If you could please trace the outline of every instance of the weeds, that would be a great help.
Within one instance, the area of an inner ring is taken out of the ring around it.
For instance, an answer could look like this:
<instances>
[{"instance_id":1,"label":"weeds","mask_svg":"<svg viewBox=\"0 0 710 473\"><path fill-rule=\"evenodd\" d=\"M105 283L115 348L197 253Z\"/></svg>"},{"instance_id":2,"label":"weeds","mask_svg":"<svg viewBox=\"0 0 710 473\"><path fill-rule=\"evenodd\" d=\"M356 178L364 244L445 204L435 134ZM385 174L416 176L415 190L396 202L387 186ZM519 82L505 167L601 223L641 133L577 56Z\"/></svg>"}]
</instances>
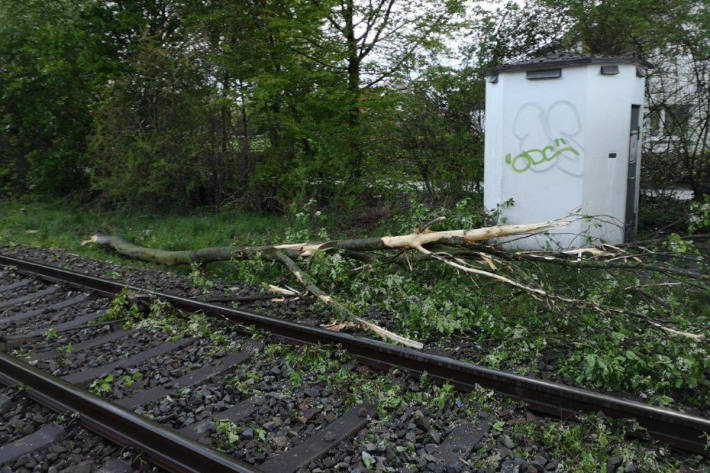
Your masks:
<instances>
[{"instance_id":1,"label":"weeds","mask_svg":"<svg viewBox=\"0 0 710 473\"><path fill-rule=\"evenodd\" d=\"M453 350L463 346L473 347L461 353L465 360L519 373L549 376L593 389L629 392L658 405L690 405L702 408L710 403L710 355L707 344L673 338L626 314L605 315L584 306L552 305L497 284L463 275L441 265L411 258L412 268L377 259L366 265L338 255L315 256L308 269L318 285L355 313L383 322L386 327L405 336ZM291 210L285 218L244 216L228 211L214 215L129 217L120 215L108 216L54 205L26 204L30 211L19 212L22 205L9 203L0 210L0 244L17 243L61 247L92 257L119 261L112 253L78 246L79 235L93 233L97 226L109 228L139 244L170 249L196 248L218 244L253 245L277 241L321 240L343 236L353 229L342 227L342 220L319 211L313 202ZM519 265L520 274L544 288L567 290L580 300L589 303L607 303L654 317L665 317L671 325L680 329L710 330L710 294L675 286L662 285L667 279L649 274L586 270L528 263ZM209 337L218 347L228 343L226 334L211 328L202 315L183 320L156 300L151 303L150 316L144 320L125 292L117 297L106 317L135 321L179 337L191 335ZM446 228L480 226L487 223L479 198L465 199L449 209L431 208L412 199L405 204L406 211L392 216L370 235L405 233L441 214L447 217ZM181 269L195 286L205 288L218 276L242 282L294 285L291 275L279 266L260 258L244 261ZM663 248L669 258L684 265L688 258L701 271L708 272L704 249L679 235L671 236ZM708 227L707 200L691 205L688 229L697 233ZM304 361L293 361L290 377L298 381ZM348 379L348 373L332 372L338 382ZM643 213L642 222L659 217ZM24 233L28 229L41 229L40 233Z\"/></svg>"},{"instance_id":2,"label":"weeds","mask_svg":"<svg viewBox=\"0 0 710 473\"><path fill-rule=\"evenodd\" d=\"M215 283L206 277L204 273L200 264L196 263L192 263L190 266L191 271L188 275L188 277L191 281L194 287L203 289L208 291L214 287Z\"/></svg>"},{"instance_id":3,"label":"weeds","mask_svg":"<svg viewBox=\"0 0 710 473\"><path fill-rule=\"evenodd\" d=\"M221 451L229 452L233 451L237 448L243 428L235 424L231 421L227 419L215 419L215 428L217 433L222 437L218 447Z\"/></svg>"},{"instance_id":4,"label":"weeds","mask_svg":"<svg viewBox=\"0 0 710 473\"><path fill-rule=\"evenodd\" d=\"M73 347L71 343L66 343L68 344L60 346L56 348L55 347L55 351L64 357L70 356L73 351Z\"/></svg>"},{"instance_id":5,"label":"weeds","mask_svg":"<svg viewBox=\"0 0 710 473\"><path fill-rule=\"evenodd\" d=\"M90 391L99 396L104 396L112 391L113 387L114 376L110 374L106 376L92 381L89 387Z\"/></svg>"},{"instance_id":6,"label":"weeds","mask_svg":"<svg viewBox=\"0 0 710 473\"><path fill-rule=\"evenodd\" d=\"M104 315L98 320L100 321L125 320L124 326L128 327L132 326L137 320L144 318L137 304L130 299L128 289L124 289L114 297Z\"/></svg>"},{"instance_id":7,"label":"weeds","mask_svg":"<svg viewBox=\"0 0 710 473\"><path fill-rule=\"evenodd\" d=\"M455 389L453 385L447 383L438 388L438 392L432 400L432 402L438 409L443 410L448 404L452 402L457 394Z\"/></svg>"},{"instance_id":8,"label":"weeds","mask_svg":"<svg viewBox=\"0 0 710 473\"><path fill-rule=\"evenodd\" d=\"M125 375L121 377L121 382L124 386L129 387L133 386L136 382L142 378L142 376L143 376L141 372L136 372L134 373L129 375Z\"/></svg>"}]
</instances>

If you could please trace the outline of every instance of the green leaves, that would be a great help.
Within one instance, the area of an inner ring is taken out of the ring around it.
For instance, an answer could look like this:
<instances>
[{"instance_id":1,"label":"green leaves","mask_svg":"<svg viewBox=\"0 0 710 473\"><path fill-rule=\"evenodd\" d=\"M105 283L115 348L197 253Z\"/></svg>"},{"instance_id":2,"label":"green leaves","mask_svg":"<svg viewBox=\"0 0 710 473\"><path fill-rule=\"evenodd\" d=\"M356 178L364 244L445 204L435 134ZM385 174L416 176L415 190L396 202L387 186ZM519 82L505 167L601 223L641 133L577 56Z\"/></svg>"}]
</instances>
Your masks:
<instances>
[{"instance_id":1,"label":"green leaves","mask_svg":"<svg viewBox=\"0 0 710 473\"><path fill-rule=\"evenodd\" d=\"M704 347L696 347L685 349L676 346L672 347L673 356L657 353L661 350L669 350L668 344L654 334L634 349L625 349L614 343L605 343L597 338L592 343L573 354L563 370L567 374L577 373L575 379L579 384L588 384L595 388L613 391L641 391L655 402L663 403L670 399L668 393L672 394L678 390L685 390L686 403L691 398L693 403L705 403L709 401L708 392L710 386L705 378L704 371L708 353Z\"/></svg>"},{"instance_id":2,"label":"green leaves","mask_svg":"<svg viewBox=\"0 0 710 473\"><path fill-rule=\"evenodd\" d=\"M51 340L57 338L58 334L56 328L52 327L48 329L45 335L46 340Z\"/></svg>"},{"instance_id":3,"label":"green leaves","mask_svg":"<svg viewBox=\"0 0 710 473\"><path fill-rule=\"evenodd\" d=\"M694 202L690 205L690 214L688 220L688 229L691 234L696 233L701 230L710 229L710 194L704 195L702 200Z\"/></svg>"},{"instance_id":4,"label":"green leaves","mask_svg":"<svg viewBox=\"0 0 710 473\"><path fill-rule=\"evenodd\" d=\"M195 288L201 288L208 291L214 287L214 282L207 278L198 263L192 263L190 267L191 270L188 276L192 283Z\"/></svg>"},{"instance_id":5,"label":"green leaves","mask_svg":"<svg viewBox=\"0 0 710 473\"><path fill-rule=\"evenodd\" d=\"M72 2L63 0L50 2L31 0L19 3L10 1L0 1L0 56L3 65L0 70L0 147L3 151L3 159L0 165L0 189L3 194L12 190L23 192L29 191L44 195L64 195L85 189L86 181L81 169L86 162L86 137L90 131L91 121L89 110L93 83L100 74L100 70L88 68L84 61L86 51L95 46L95 39L83 27L82 10L90 0Z\"/></svg>"},{"instance_id":6,"label":"green leaves","mask_svg":"<svg viewBox=\"0 0 710 473\"><path fill-rule=\"evenodd\" d=\"M674 253L679 254L683 254L698 251L691 240L686 240L676 233L671 233L668 237L667 244L670 250Z\"/></svg>"},{"instance_id":7,"label":"green leaves","mask_svg":"<svg viewBox=\"0 0 710 473\"><path fill-rule=\"evenodd\" d=\"M127 323L129 324L138 319L143 317L137 304L131 301L130 299L128 290L124 289L119 294L114 297L105 313L100 318L101 321L120 320L128 319Z\"/></svg>"},{"instance_id":8,"label":"green leaves","mask_svg":"<svg viewBox=\"0 0 710 473\"><path fill-rule=\"evenodd\" d=\"M63 345L56 348L55 349L56 352L63 356L70 356L73 351L73 347L72 343L68 343L65 345Z\"/></svg>"},{"instance_id":9,"label":"green leaves","mask_svg":"<svg viewBox=\"0 0 710 473\"><path fill-rule=\"evenodd\" d=\"M90 384L89 388L93 393L97 395L102 396L111 392L112 390L112 384L114 380L114 375L108 375L106 376L95 380Z\"/></svg>"},{"instance_id":10,"label":"green leaves","mask_svg":"<svg viewBox=\"0 0 710 473\"><path fill-rule=\"evenodd\" d=\"M141 379L143 375L141 372L136 372L134 373L129 375L125 375L121 377L121 382L124 386L129 387L134 386L135 382Z\"/></svg>"},{"instance_id":11,"label":"green leaves","mask_svg":"<svg viewBox=\"0 0 710 473\"><path fill-rule=\"evenodd\" d=\"M215 419L215 428L217 433L221 435L222 439L219 443L219 447L221 450L230 452L237 447L241 434L244 429L244 427L236 425L231 421L227 419Z\"/></svg>"}]
</instances>

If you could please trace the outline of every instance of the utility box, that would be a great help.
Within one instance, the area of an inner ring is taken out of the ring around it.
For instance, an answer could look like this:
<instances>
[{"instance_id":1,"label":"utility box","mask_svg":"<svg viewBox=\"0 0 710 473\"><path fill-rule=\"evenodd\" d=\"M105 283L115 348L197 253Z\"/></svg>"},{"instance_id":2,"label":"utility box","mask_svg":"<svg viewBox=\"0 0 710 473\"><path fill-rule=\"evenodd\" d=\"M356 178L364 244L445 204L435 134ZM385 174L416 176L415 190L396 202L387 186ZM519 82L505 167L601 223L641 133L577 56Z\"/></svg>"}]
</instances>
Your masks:
<instances>
[{"instance_id":1,"label":"utility box","mask_svg":"<svg viewBox=\"0 0 710 473\"><path fill-rule=\"evenodd\" d=\"M614 244L632 240L637 228L641 139L646 65L631 57L556 57L500 66L488 72L486 85L484 203L488 211L498 210L501 223L524 224L558 219L576 211L577 215L570 226L539 236L511 241L512 246L534 249L571 249L604 242Z\"/></svg>"}]
</instances>

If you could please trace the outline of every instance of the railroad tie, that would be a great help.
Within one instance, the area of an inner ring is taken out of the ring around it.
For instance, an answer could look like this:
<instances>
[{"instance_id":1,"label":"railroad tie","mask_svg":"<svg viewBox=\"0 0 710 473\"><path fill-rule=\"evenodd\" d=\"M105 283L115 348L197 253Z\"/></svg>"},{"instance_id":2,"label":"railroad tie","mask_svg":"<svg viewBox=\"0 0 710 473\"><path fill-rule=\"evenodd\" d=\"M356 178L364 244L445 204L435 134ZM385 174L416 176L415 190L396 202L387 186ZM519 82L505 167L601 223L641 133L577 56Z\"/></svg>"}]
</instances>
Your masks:
<instances>
[{"instance_id":1,"label":"railroad tie","mask_svg":"<svg viewBox=\"0 0 710 473\"><path fill-rule=\"evenodd\" d=\"M352 408L342 416L294 447L280 454L270 458L260 465L259 469L265 473L291 473L306 465L325 454L331 448L348 438L354 435L368 423L371 416L375 412L374 405L360 405Z\"/></svg>"},{"instance_id":2,"label":"railroad tie","mask_svg":"<svg viewBox=\"0 0 710 473\"><path fill-rule=\"evenodd\" d=\"M182 428L179 432L185 437L205 443L209 443L205 436L209 424L213 418L228 420L235 424L248 417L257 410L258 406L255 398L251 397L246 399L226 410L218 413L213 413L212 417Z\"/></svg>"},{"instance_id":3,"label":"railroad tie","mask_svg":"<svg viewBox=\"0 0 710 473\"><path fill-rule=\"evenodd\" d=\"M122 460L118 459L108 459L103 465L99 471L102 473L131 473L135 471L130 464Z\"/></svg>"},{"instance_id":4,"label":"railroad tie","mask_svg":"<svg viewBox=\"0 0 710 473\"><path fill-rule=\"evenodd\" d=\"M7 346L11 348L20 345L25 342L38 338L46 337L49 329L53 329L58 333L76 328L81 328L86 322L90 322L96 319L105 313L104 311L99 311L94 313L82 315L71 320L52 326L34 330L24 334L12 336L5 339Z\"/></svg>"},{"instance_id":5,"label":"railroad tie","mask_svg":"<svg viewBox=\"0 0 710 473\"><path fill-rule=\"evenodd\" d=\"M45 402L54 405L55 401L61 399L62 410L68 409L70 413L76 413L84 426L120 445L130 446L143 452L146 458L170 471L201 473L262 473L249 465L176 435L172 430L147 421L127 410L120 408L69 383L60 383L57 379L31 367L26 363L13 357L0 353L0 381L6 384L20 384L25 385Z\"/></svg>"},{"instance_id":6,"label":"railroad tie","mask_svg":"<svg viewBox=\"0 0 710 473\"><path fill-rule=\"evenodd\" d=\"M130 333L122 329L118 329L105 335L87 340L78 344L72 346L72 353L75 353L101 345L127 336ZM30 354L30 360L34 361L38 361L54 359L60 356L60 353L54 350L48 350Z\"/></svg>"},{"instance_id":7,"label":"railroad tie","mask_svg":"<svg viewBox=\"0 0 710 473\"><path fill-rule=\"evenodd\" d=\"M4 413L7 410L12 406L12 399L9 397L0 393L0 414Z\"/></svg>"},{"instance_id":8,"label":"railroad tie","mask_svg":"<svg viewBox=\"0 0 710 473\"><path fill-rule=\"evenodd\" d=\"M0 302L0 309L4 309L24 302L40 298L45 296L50 295L58 291L60 289L56 286L51 286L42 290L4 301Z\"/></svg>"},{"instance_id":9,"label":"railroad tie","mask_svg":"<svg viewBox=\"0 0 710 473\"><path fill-rule=\"evenodd\" d=\"M64 431L63 427L56 424L45 424L35 432L24 437L7 444L0 447L0 465L11 463L24 455L43 448L55 442Z\"/></svg>"},{"instance_id":10,"label":"railroad tie","mask_svg":"<svg viewBox=\"0 0 710 473\"><path fill-rule=\"evenodd\" d=\"M64 381L78 385L82 385L107 374L117 368L129 368L138 365L155 357L181 348L194 342L197 338L187 338L173 342L166 342L150 349L136 354L128 358L121 359L111 363L94 368L80 371L61 377Z\"/></svg>"},{"instance_id":11,"label":"railroad tie","mask_svg":"<svg viewBox=\"0 0 710 473\"><path fill-rule=\"evenodd\" d=\"M486 421L479 425L475 425L469 423L458 426L449 433L444 441L439 447L437 456L443 464L449 466L461 461L459 460L468 456L471 451L481 440L487 433L490 427L490 421Z\"/></svg>"},{"instance_id":12,"label":"railroad tie","mask_svg":"<svg viewBox=\"0 0 710 473\"><path fill-rule=\"evenodd\" d=\"M30 285L34 279L32 278L28 278L6 285L0 286L0 293L3 292L21 288Z\"/></svg>"},{"instance_id":13,"label":"railroad tie","mask_svg":"<svg viewBox=\"0 0 710 473\"><path fill-rule=\"evenodd\" d=\"M118 405L131 410L162 398L184 387L190 387L226 372L234 366L247 360L252 356L256 349L246 349L248 350L237 352L233 352L222 358L215 365L208 365L192 371L179 378L171 383L171 387L157 386L147 390L139 391L133 395L116 401Z\"/></svg>"},{"instance_id":14,"label":"railroad tie","mask_svg":"<svg viewBox=\"0 0 710 473\"><path fill-rule=\"evenodd\" d=\"M15 315L0 319L0 324L5 324L25 320L53 311L59 310L88 300L89 296L84 294L55 303L49 304L27 312L23 312Z\"/></svg>"},{"instance_id":15,"label":"railroad tie","mask_svg":"<svg viewBox=\"0 0 710 473\"><path fill-rule=\"evenodd\" d=\"M92 322L106 313L103 309L102 310L88 314L82 315L71 320L52 326L57 332L61 332L65 330L82 326L88 322ZM26 336L44 336L47 331L46 327L29 332Z\"/></svg>"}]
</instances>

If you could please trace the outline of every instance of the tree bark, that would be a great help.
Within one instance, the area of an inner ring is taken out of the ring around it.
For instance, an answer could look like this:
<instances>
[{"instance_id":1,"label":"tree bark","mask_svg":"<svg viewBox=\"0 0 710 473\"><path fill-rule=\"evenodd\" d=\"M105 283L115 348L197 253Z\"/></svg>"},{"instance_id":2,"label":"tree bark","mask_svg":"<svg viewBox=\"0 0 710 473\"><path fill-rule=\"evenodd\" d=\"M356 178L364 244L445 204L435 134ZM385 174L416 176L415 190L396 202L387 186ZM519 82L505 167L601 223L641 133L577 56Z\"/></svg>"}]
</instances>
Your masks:
<instances>
[{"instance_id":1,"label":"tree bark","mask_svg":"<svg viewBox=\"0 0 710 473\"><path fill-rule=\"evenodd\" d=\"M504 225L465 230L433 231L417 232L405 235L329 241L325 242L310 242L252 247L211 247L195 250L165 250L148 248L135 245L118 236L94 235L88 240L84 241L82 245L91 243L111 248L121 254L136 259L170 265L225 261L233 259L242 260L261 254L268 256L269 252L280 251L291 258L309 257L318 251L329 251L340 250L357 255L369 251L399 249L416 249L432 244L442 243L465 246L477 242L505 236L539 232L567 225L566 219L547 222L522 225Z\"/></svg>"}]
</instances>

